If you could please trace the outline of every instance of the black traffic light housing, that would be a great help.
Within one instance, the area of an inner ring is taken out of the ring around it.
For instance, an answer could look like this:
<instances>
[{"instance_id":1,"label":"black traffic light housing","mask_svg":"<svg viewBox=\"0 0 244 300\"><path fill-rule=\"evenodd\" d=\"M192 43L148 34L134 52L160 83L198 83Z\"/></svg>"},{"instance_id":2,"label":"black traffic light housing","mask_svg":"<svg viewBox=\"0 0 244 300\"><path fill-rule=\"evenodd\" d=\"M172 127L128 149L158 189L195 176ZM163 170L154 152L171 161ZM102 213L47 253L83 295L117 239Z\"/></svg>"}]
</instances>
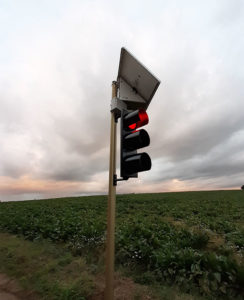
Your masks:
<instances>
[{"instance_id":1,"label":"black traffic light housing","mask_svg":"<svg viewBox=\"0 0 244 300\"><path fill-rule=\"evenodd\" d=\"M148 146L150 143L150 139L147 131L143 129L139 130L136 129L147 124L148 122L148 116L145 110L140 109L130 112L127 110L122 110L121 115L121 154L120 152L121 177L125 180L132 177L138 177L138 172L146 171L151 169L151 160L148 154L144 152L142 153L137 153L137 149L139 149Z\"/></svg>"}]
</instances>

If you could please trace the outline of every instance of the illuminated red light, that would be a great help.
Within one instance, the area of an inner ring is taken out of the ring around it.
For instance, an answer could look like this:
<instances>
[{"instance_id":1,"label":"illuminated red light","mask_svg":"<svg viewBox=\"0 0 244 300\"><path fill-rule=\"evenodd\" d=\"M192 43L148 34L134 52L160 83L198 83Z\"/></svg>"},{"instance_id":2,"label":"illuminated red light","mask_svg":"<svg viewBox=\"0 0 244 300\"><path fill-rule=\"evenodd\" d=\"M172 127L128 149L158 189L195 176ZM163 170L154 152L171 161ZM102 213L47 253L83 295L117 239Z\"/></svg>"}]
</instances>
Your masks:
<instances>
[{"instance_id":1,"label":"illuminated red light","mask_svg":"<svg viewBox=\"0 0 244 300\"><path fill-rule=\"evenodd\" d=\"M133 130L134 129L136 129L136 123L129 125L128 127Z\"/></svg>"},{"instance_id":2,"label":"illuminated red light","mask_svg":"<svg viewBox=\"0 0 244 300\"><path fill-rule=\"evenodd\" d=\"M139 118L139 122L138 120L137 122L130 125L128 127L133 130L134 129L138 128L147 124L148 124L149 119L147 114L145 110L141 109L140 109L138 113Z\"/></svg>"}]
</instances>

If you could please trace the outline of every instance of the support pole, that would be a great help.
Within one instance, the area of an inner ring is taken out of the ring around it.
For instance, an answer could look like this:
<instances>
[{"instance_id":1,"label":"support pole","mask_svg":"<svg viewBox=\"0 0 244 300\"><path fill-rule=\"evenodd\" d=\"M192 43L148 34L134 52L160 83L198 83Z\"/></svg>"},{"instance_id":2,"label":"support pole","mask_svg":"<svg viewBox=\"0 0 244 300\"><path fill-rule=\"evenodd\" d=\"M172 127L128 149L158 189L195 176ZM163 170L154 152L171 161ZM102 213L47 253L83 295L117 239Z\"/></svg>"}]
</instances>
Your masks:
<instances>
[{"instance_id":1,"label":"support pole","mask_svg":"<svg viewBox=\"0 0 244 300\"><path fill-rule=\"evenodd\" d=\"M114 112L111 112L111 120L110 143L110 151L109 174L109 184L108 203L107 226L106 264L106 281L105 296L105 300L114 300L114 258L115 252L114 248L115 240L115 213L116 191L116 187L114 184L114 176L116 172L116 133L117 125ZM112 99L117 96L117 85L115 81L113 81L112 86Z\"/></svg>"}]
</instances>

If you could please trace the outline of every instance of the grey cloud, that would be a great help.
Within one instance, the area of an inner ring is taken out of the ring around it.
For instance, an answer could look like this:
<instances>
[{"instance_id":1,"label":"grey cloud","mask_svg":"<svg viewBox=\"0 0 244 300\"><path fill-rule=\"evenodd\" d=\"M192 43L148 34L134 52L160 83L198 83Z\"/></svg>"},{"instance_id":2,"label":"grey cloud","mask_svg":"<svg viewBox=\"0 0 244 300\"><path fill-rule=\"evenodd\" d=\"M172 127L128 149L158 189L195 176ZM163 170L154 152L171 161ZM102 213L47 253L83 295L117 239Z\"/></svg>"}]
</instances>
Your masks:
<instances>
[{"instance_id":1,"label":"grey cloud","mask_svg":"<svg viewBox=\"0 0 244 300\"><path fill-rule=\"evenodd\" d=\"M59 15L52 19L52 26L44 26L40 18L40 24L27 19L25 24L11 33L12 41L6 40L7 49L14 49L5 53L9 58L4 64L4 73L0 75L0 95L1 107L0 136L4 143L0 150L0 175L18 178L26 174L35 179L63 181L80 181L88 183L97 175L101 175L100 181L107 182L109 147L111 81L116 79L120 47L125 46L141 61L161 79L162 83L149 108L150 123L147 128L151 137L151 146L144 150L149 152L153 160L153 167L150 172L140 175L143 184L160 184L175 179L183 181L190 187L198 184L199 188L207 184L213 187L225 187L221 179L227 184L229 176L229 186L233 186L243 174L243 135L234 138L244 127L243 57L244 41L239 28L243 28L243 4L239 1L224 1L220 4L212 1L202 2L191 1L187 4L180 1L155 2L155 5L140 3L141 10L136 10L136 5L124 1L121 15L118 4L96 1L92 3L88 1L83 3L76 2L59 9ZM140 186L131 180L130 190L140 191ZM59 3L53 2L50 12L54 12ZM126 185L121 185L120 191L126 191ZM99 192L99 188L93 187L91 192ZM150 17L145 20L150 9ZM33 25L32 31L26 29Z\"/></svg>"},{"instance_id":2,"label":"grey cloud","mask_svg":"<svg viewBox=\"0 0 244 300\"><path fill-rule=\"evenodd\" d=\"M66 154L61 157L61 156L56 160L55 164L52 164L49 159L43 162L42 167L39 171L39 175L44 179L50 179L60 181L58 180L65 181L89 181L94 174L101 172L108 169L108 161L104 159L103 155L96 157L87 154L85 158L80 159L79 157L68 158L70 154Z\"/></svg>"}]
</instances>

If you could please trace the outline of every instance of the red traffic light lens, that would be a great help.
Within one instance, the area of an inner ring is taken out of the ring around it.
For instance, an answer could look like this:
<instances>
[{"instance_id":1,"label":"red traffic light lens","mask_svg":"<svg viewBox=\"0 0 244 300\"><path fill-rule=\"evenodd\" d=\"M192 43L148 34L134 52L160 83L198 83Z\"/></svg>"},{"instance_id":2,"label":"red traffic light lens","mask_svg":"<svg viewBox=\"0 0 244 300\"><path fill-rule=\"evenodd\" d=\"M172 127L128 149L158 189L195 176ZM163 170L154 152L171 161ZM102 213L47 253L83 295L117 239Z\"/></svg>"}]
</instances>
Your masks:
<instances>
[{"instance_id":1,"label":"red traffic light lens","mask_svg":"<svg viewBox=\"0 0 244 300\"><path fill-rule=\"evenodd\" d=\"M139 121L128 126L131 130L133 130L140 127L145 125L148 124L149 119L147 114L145 110L141 109L140 109L138 113Z\"/></svg>"}]
</instances>

